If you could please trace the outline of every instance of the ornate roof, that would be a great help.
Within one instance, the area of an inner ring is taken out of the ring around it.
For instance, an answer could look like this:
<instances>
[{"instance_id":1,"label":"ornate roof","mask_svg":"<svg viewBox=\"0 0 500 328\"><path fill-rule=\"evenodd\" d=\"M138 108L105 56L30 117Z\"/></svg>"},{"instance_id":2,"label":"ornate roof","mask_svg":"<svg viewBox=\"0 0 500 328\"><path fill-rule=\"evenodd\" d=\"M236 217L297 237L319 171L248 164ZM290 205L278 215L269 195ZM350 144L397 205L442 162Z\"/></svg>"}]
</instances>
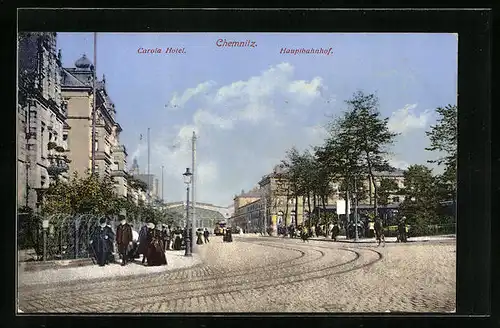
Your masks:
<instances>
[{"instance_id":1,"label":"ornate roof","mask_svg":"<svg viewBox=\"0 0 500 328\"><path fill-rule=\"evenodd\" d=\"M203 208L197 207L196 205L196 219L203 219L220 220L224 220L225 218L220 212ZM176 207L173 207L168 209L169 211L178 213L184 215L186 211L185 206L180 206Z\"/></svg>"},{"instance_id":2,"label":"ornate roof","mask_svg":"<svg viewBox=\"0 0 500 328\"><path fill-rule=\"evenodd\" d=\"M81 58L80 58L75 62L75 66L77 69L90 70L93 68L92 62L87 58L85 54L83 54Z\"/></svg>"}]
</instances>

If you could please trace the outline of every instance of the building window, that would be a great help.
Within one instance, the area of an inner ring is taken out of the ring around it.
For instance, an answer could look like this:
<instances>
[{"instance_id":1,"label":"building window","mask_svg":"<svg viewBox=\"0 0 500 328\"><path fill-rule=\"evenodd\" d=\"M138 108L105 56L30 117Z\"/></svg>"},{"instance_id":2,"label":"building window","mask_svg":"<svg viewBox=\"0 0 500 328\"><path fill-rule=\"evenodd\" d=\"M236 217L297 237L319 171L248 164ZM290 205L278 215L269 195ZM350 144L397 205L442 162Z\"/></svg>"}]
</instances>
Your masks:
<instances>
[{"instance_id":1,"label":"building window","mask_svg":"<svg viewBox=\"0 0 500 328\"><path fill-rule=\"evenodd\" d=\"M40 152L42 158L46 157L44 155L44 132L45 130L44 125L46 124L42 123L41 132L40 147L40 149L41 147Z\"/></svg>"},{"instance_id":2,"label":"building window","mask_svg":"<svg viewBox=\"0 0 500 328\"><path fill-rule=\"evenodd\" d=\"M393 202L395 203L399 203L400 202L400 198L398 197L393 197Z\"/></svg>"}]
</instances>

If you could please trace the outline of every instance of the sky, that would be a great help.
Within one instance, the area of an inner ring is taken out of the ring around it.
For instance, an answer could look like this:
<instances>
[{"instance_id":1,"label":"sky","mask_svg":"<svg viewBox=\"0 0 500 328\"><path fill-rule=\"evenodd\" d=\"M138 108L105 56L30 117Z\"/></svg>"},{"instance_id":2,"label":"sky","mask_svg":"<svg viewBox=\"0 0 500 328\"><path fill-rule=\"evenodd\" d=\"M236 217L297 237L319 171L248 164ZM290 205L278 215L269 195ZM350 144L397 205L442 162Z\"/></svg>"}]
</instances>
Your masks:
<instances>
[{"instance_id":1,"label":"sky","mask_svg":"<svg viewBox=\"0 0 500 328\"><path fill-rule=\"evenodd\" d=\"M223 206L231 205L234 195L252 188L284 158L287 150L294 146L301 150L321 145L327 136L326 124L346 109L345 101L358 90L378 95L381 114L389 119L389 129L400 134L390 149L390 163L403 169L412 164L425 164L438 155L425 150L429 142L425 132L436 120L435 108L457 103L458 38L455 34L285 33L97 33L96 65L98 77L105 75L107 90L117 110L117 120L123 128L119 141L128 149L128 168L136 157L142 172L147 171L147 131L150 127L150 171L161 180L163 166L164 199L168 202L185 200L185 189L182 174L191 164L191 139L193 131L197 133L196 156L196 200ZM74 67L74 62L84 54L92 61L94 57L93 33L58 33L57 47L62 50L63 67ZM324 49L324 53L287 53L285 49ZM220 46L225 41L249 41L247 47ZM142 49L161 49L163 53L143 53ZM180 53L165 53L166 48L185 49Z\"/></svg>"}]
</instances>

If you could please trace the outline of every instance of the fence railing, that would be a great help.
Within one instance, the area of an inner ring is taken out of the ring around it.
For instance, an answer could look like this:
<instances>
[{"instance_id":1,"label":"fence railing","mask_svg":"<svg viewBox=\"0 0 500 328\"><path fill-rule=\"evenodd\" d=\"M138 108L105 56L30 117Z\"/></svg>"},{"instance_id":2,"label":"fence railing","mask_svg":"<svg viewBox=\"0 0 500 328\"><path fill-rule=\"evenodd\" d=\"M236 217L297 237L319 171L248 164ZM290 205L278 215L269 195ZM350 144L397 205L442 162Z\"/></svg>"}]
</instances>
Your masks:
<instances>
[{"instance_id":1,"label":"fence railing","mask_svg":"<svg viewBox=\"0 0 500 328\"><path fill-rule=\"evenodd\" d=\"M44 251L45 253L45 260L57 260L72 259L89 258L94 255L91 247L90 242L102 216L89 214L69 215L60 214L58 215L44 216L33 214L35 215L18 215L18 249L32 249L36 254L36 260L44 259ZM137 232L144 223L135 221L129 223ZM113 232L116 232L116 226L120 223L116 220L110 221ZM41 222L48 221L48 227L44 229Z\"/></svg>"},{"instance_id":2,"label":"fence railing","mask_svg":"<svg viewBox=\"0 0 500 328\"><path fill-rule=\"evenodd\" d=\"M452 224L433 225L421 226L414 226L408 225L408 237L415 236L413 237L424 236L430 236L441 235L456 234L456 224L452 223ZM384 235L387 237L395 237L398 232L398 226L389 226L384 228Z\"/></svg>"}]
</instances>

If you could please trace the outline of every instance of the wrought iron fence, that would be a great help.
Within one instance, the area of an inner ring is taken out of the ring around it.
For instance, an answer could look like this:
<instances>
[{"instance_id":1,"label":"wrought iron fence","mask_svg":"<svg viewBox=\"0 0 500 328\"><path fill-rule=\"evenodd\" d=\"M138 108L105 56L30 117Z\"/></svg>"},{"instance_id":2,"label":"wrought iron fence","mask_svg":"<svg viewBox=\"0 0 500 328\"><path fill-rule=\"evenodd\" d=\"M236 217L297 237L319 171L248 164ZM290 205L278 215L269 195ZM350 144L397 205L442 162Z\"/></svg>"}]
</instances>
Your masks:
<instances>
[{"instance_id":1,"label":"wrought iron fence","mask_svg":"<svg viewBox=\"0 0 500 328\"><path fill-rule=\"evenodd\" d=\"M33 249L36 255L36 260L42 260L45 251L45 260L58 260L88 258L94 256L90 243L93 236L94 230L98 227L100 220L104 217L103 215L83 214L75 215L59 214L47 216L36 214L27 215L22 213L18 217L19 221L18 230L18 249ZM145 223L140 221L133 221L128 223L138 232ZM110 223L113 232L116 233L116 228L119 223L115 218ZM44 229L42 224L44 220L48 222L48 228Z\"/></svg>"}]
</instances>

